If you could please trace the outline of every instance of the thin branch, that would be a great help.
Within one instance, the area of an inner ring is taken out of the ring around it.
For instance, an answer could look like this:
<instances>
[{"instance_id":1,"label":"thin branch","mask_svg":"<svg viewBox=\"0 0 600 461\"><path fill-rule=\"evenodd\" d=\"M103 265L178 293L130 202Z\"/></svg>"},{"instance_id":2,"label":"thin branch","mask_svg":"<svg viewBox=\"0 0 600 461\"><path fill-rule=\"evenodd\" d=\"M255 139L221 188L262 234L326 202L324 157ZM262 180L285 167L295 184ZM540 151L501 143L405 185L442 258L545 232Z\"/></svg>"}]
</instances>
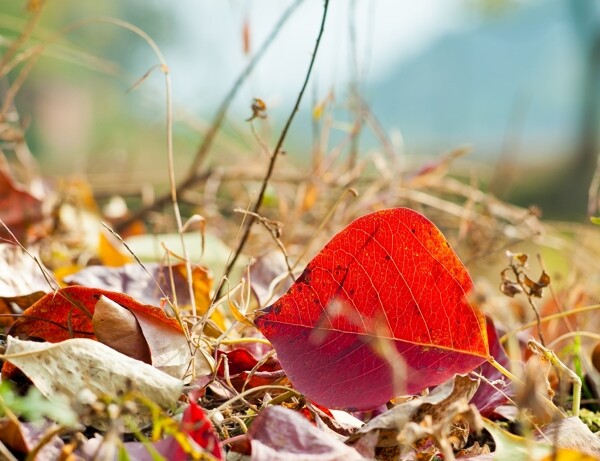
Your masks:
<instances>
[{"instance_id":1,"label":"thin branch","mask_svg":"<svg viewBox=\"0 0 600 461\"><path fill-rule=\"evenodd\" d=\"M269 181L273 173L276 161L280 153L290 127L298 110L308 83L314 64L323 34L329 5L329 0L325 0L321 24L305 79L292 111L286 123L273 152L271 158L267 171L262 183L261 188L251 214L248 214L247 221L237 247L233 256L229 261L224 272L225 277L228 277L230 273L241 253L249 237L252 227L261 208ZM214 299L220 298L223 283L221 283L216 291Z\"/></svg>"},{"instance_id":2,"label":"thin branch","mask_svg":"<svg viewBox=\"0 0 600 461\"><path fill-rule=\"evenodd\" d=\"M0 76L4 76L6 72L6 68L11 60L16 54L19 49L28 39L39 22L40 18L45 6L46 0L43 0L30 17L26 25L23 29L21 33L11 44L4 54L0 59Z\"/></svg>"},{"instance_id":3,"label":"thin branch","mask_svg":"<svg viewBox=\"0 0 600 461\"><path fill-rule=\"evenodd\" d=\"M250 60L237 79L223 100L208 131L202 141L188 170L187 175L176 188L177 194L181 194L210 176L210 172L206 171L200 172L198 171L211 147L222 124L231 103L244 82L251 73L275 39L287 21L304 0L297 0L287 8L273 28L270 34L254 56ZM117 232L121 232L136 220L140 219L149 212L161 208L171 200L171 192L156 199L153 203L139 209L127 219L115 226Z\"/></svg>"}]
</instances>

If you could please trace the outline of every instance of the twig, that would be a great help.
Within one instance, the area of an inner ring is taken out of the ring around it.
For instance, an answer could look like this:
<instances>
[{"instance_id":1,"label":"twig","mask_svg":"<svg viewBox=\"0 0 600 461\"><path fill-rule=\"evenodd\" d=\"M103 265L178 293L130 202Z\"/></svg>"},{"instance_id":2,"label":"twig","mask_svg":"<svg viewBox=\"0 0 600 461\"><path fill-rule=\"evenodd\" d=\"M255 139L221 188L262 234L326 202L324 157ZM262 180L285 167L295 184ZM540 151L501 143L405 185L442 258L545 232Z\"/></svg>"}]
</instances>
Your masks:
<instances>
[{"instance_id":1,"label":"twig","mask_svg":"<svg viewBox=\"0 0 600 461\"><path fill-rule=\"evenodd\" d=\"M271 32L265 41L243 70L222 102L207 133L197 150L194 158L188 170L187 177L176 187L176 191L179 195L210 176L210 171L199 172L198 169L203 162L215 139L231 103L243 83L247 78L273 42L281 30L283 26L304 0L297 0L287 8L273 28ZM158 197L153 203L139 209L127 219L115 226L117 231L121 232L135 221L141 218L151 211L159 209L171 200L171 193Z\"/></svg>"},{"instance_id":2,"label":"twig","mask_svg":"<svg viewBox=\"0 0 600 461\"><path fill-rule=\"evenodd\" d=\"M252 214L247 215L247 222L243 231L237 247L233 256L229 261L224 272L226 278L237 261L247 241L251 231L252 226L256 219L255 215L258 214L262 205L267 187L274 170L275 164L287 135L288 131L299 108L304 93L308 83L320 44L323 33L328 10L329 0L325 0L321 24L307 72L303 84L291 113L286 123L273 152L268 167L267 171L262 183L261 188L256 201L252 209ZM222 281L215 293L214 299L219 299L223 285Z\"/></svg>"},{"instance_id":3,"label":"twig","mask_svg":"<svg viewBox=\"0 0 600 461\"><path fill-rule=\"evenodd\" d=\"M571 331L556 338L547 345L548 348L554 348L556 344L567 339L575 337L576 338L581 337L585 337L593 339L600 342L600 334L595 333L586 331Z\"/></svg>"},{"instance_id":4,"label":"twig","mask_svg":"<svg viewBox=\"0 0 600 461\"><path fill-rule=\"evenodd\" d=\"M600 310L600 304L596 304L594 305L586 306L578 308L574 308L569 310L545 316L540 319L540 323L545 323L557 319L561 319L561 318L580 313L595 311ZM510 331L505 334L499 339L501 343L504 343L509 336L512 336L521 331L523 331L537 325L537 321L532 321Z\"/></svg>"},{"instance_id":5,"label":"twig","mask_svg":"<svg viewBox=\"0 0 600 461\"><path fill-rule=\"evenodd\" d=\"M66 429L63 425L60 426L52 427L39 439L34 447L30 451L24 461L32 461L36 460L38 455L43 447L51 442L54 437L57 436Z\"/></svg>"},{"instance_id":6,"label":"twig","mask_svg":"<svg viewBox=\"0 0 600 461\"><path fill-rule=\"evenodd\" d=\"M37 25L41 17L42 12L43 12L46 0L45 0L40 3L39 7L35 10L19 36L13 41L0 60L0 76L5 75L7 69L5 69L9 62L15 55L18 50L28 39Z\"/></svg>"},{"instance_id":7,"label":"twig","mask_svg":"<svg viewBox=\"0 0 600 461\"><path fill-rule=\"evenodd\" d=\"M487 360L489 364L495 368L502 374L515 383L522 385L524 384L522 380L518 378L497 361L496 361L492 355ZM555 417L560 418L564 416L561 410L546 396L540 396L549 413Z\"/></svg>"},{"instance_id":8,"label":"twig","mask_svg":"<svg viewBox=\"0 0 600 461\"><path fill-rule=\"evenodd\" d=\"M5 444L0 441L0 455L4 456L5 457L7 461L18 461L18 459L12 455L12 454L6 446Z\"/></svg>"},{"instance_id":9,"label":"twig","mask_svg":"<svg viewBox=\"0 0 600 461\"><path fill-rule=\"evenodd\" d=\"M553 366L557 368L569 378L569 380L573 386L573 391L572 412L573 416L578 416L581 402L581 398L582 382L580 378L576 373L561 362L553 351L547 348L543 345L531 338L528 342L528 347L548 360Z\"/></svg>"},{"instance_id":10,"label":"twig","mask_svg":"<svg viewBox=\"0 0 600 461\"><path fill-rule=\"evenodd\" d=\"M231 398L222 404L215 408L211 410L207 413L208 418L212 419L215 414L223 410L233 403L246 397L246 396L256 392L268 390L282 390L286 392L289 392L295 396L302 397L302 394L289 387L284 386L280 385L261 385L247 390Z\"/></svg>"},{"instance_id":11,"label":"twig","mask_svg":"<svg viewBox=\"0 0 600 461\"><path fill-rule=\"evenodd\" d=\"M292 268L289 261L289 256L284 244L281 240L282 229L283 225L281 222L274 221L262 216L240 208L235 208L234 212L253 215L253 217L261 223L269 233L280 250L284 258L289 277L293 283L295 279Z\"/></svg>"},{"instance_id":12,"label":"twig","mask_svg":"<svg viewBox=\"0 0 600 461\"><path fill-rule=\"evenodd\" d=\"M360 84L359 69L357 53L356 28L356 23L355 19L356 13L356 0L351 0L349 11L349 34L351 62L351 69L352 77L350 85L350 99L354 115L354 120L348 162L348 171L353 171L357 163L359 144L363 118L359 95L359 88Z\"/></svg>"}]
</instances>

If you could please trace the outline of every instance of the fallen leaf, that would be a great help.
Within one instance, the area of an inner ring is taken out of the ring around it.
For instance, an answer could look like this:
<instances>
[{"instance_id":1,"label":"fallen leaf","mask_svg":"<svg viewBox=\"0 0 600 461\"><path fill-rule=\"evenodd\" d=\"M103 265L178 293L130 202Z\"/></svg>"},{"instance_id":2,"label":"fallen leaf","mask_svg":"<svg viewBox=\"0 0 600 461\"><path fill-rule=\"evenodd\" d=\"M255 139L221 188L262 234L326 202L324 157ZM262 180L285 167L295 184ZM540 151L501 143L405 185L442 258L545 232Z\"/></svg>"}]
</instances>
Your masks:
<instances>
[{"instance_id":1,"label":"fallen leaf","mask_svg":"<svg viewBox=\"0 0 600 461\"><path fill-rule=\"evenodd\" d=\"M285 375L279 362L272 356L265 360L259 365L259 361L246 349L238 348L231 351L217 351L217 359L221 361L217 374L222 379L226 375L235 388L241 393L242 390L273 383L283 378Z\"/></svg>"},{"instance_id":2,"label":"fallen leaf","mask_svg":"<svg viewBox=\"0 0 600 461\"><path fill-rule=\"evenodd\" d=\"M175 461L185 461L189 459L199 459L207 461L219 461L225 458L213 426L200 406L194 403L190 403L183 416L177 436L171 436L153 443L143 442L126 442L124 446L128 456L134 461L154 461L158 458L154 454L160 455L164 460ZM95 439L91 439L81 450L81 454L94 459L98 449L104 442L101 436L96 435ZM182 447L182 442L188 450L188 455Z\"/></svg>"},{"instance_id":3,"label":"fallen leaf","mask_svg":"<svg viewBox=\"0 0 600 461\"><path fill-rule=\"evenodd\" d=\"M141 311L151 316L177 330L182 331L181 327L175 319L168 317L162 309L151 305L145 305L122 293L99 289L80 286L71 286L47 294L24 312L11 328L9 334L23 338L33 337L52 342L56 342L76 337L95 338L92 325L92 321L95 305L102 295L125 307L134 313Z\"/></svg>"},{"instance_id":4,"label":"fallen leaf","mask_svg":"<svg viewBox=\"0 0 600 461\"><path fill-rule=\"evenodd\" d=\"M184 264L177 264L170 267L155 263L146 263L143 268L138 264L127 264L119 267L89 266L74 274L64 278L64 282L70 285L78 285L125 293L141 303L159 306L165 297L173 301L177 299L177 305L181 308L190 305L190 297L188 289ZM193 278L196 302L200 312L204 312L210 301L210 290L212 282L212 277L207 269L197 265L193 270ZM172 289L171 280L171 271L172 273L175 290Z\"/></svg>"},{"instance_id":5,"label":"fallen leaf","mask_svg":"<svg viewBox=\"0 0 600 461\"><path fill-rule=\"evenodd\" d=\"M43 395L49 398L55 395L62 395L74 400L83 390L90 390L97 396L106 396L117 397L127 390L134 390L164 408L168 408L176 402L181 394L183 382L166 374L147 364L124 355L99 342L81 338L65 340L58 344L24 341L8 336L5 354L0 357L18 367L34 384Z\"/></svg>"},{"instance_id":6,"label":"fallen leaf","mask_svg":"<svg viewBox=\"0 0 600 461\"><path fill-rule=\"evenodd\" d=\"M164 323L162 319L142 310L133 311L149 347L153 366L172 376L185 379L186 383L191 379L192 350L187 338L180 329L175 329L169 324ZM194 375L199 376L213 373L215 366L214 359L199 347L195 352Z\"/></svg>"},{"instance_id":7,"label":"fallen leaf","mask_svg":"<svg viewBox=\"0 0 600 461\"><path fill-rule=\"evenodd\" d=\"M228 369L231 376L245 371L251 371L259 362L248 350L242 348L238 348L230 351L217 351L217 357L222 357L228 361ZM275 371L281 369L279 362L274 357L270 357L260 365L256 370L263 371ZM223 373L224 366L222 364L219 368L219 374Z\"/></svg>"},{"instance_id":8,"label":"fallen leaf","mask_svg":"<svg viewBox=\"0 0 600 461\"><path fill-rule=\"evenodd\" d=\"M0 243L0 327L10 327L22 310L26 309L51 290L50 282L45 278L42 272L45 268L42 263L34 260L37 255L34 250L30 250L29 254L19 246L7 243Z\"/></svg>"},{"instance_id":9,"label":"fallen leaf","mask_svg":"<svg viewBox=\"0 0 600 461\"><path fill-rule=\"evenodd\" d=\"M97 253L99 258L103 265L118 267L133 262L134 258L130 254L122 252L120 248L123 246L117 238L105 228L100 228L98 235L98 242Z\"/></svg>"},{"instance_id":10,"label":"fallen leaf","mask_svg":"<svg viewBox=\"0 0 600 461\"><path fill-rule=\"evenodd\" d=\"M408 422L421 422L427 415L433 422L437 422L444 418L451 406L462 400L469 401L475 393L479 384L479 380L474 380L466 376L456 375L454 378L435 388L429 395L404 402L374 418L350 437L349 442L354 443L364 436L376 431L380 434L376 447L399 447L398 435Z\"/></svg>"},{"instance_id":11,"label":"fallen leaf","mask_svg":"<svg viewBox=\"0 0 600 461\"><path fill-rule=\"evenodd\" d=\"M37 255L35 251L31 250L27 253L18 245L4 243L0 243L0 298L9 299L16 301L21 298L28 298L34 295L40 296L52 290L49 282L43 274L42 270L48 270L44 268L43 264L34 260Z\"/></svg>"},{"instance_id":12,"label":"fallen leaf","mask_svg":"<svg viewBox=\"0 0 600 461\"><path fill-rule=\"evenodd\" d=\"M545 356L540 351L529 357L525 365L522 380L516 387L515 395L513 400L517 407L528 410L529 418L534 420L538 424L542 424L547 423L562 415L558 409L552 405L548 405L554 396L555 392L550 383L549 378L552 369L552 365L549 359Z\"/></svg>"},{"instance_id":13,"label":"fallen leaf","mask_svg":"<svg viewBox=\"0 0 600 461\"><path fill-rule=\"evenodd\" d=\"M0 219L10 230L18 240L22 240L26 235L27 229L32 225L40 222L43 218L42 207L42 202L31 194L22 186L18 184L10 177L8 172L4 168L0 168ZM7 239L14 242L13 238L3 226L0 226L0 238Z\"/></svg>"},{"instance_id":14,"label":"fallen leaf","mask_svg":"<svg viewBox=\"0 0 600 461\"><path fill-rule=\"evenodd\" d=\"M489 357L484 315L469 304L467 297L472 288L472 282L466 270L441 233L431 222L415 211L400 208L380 211L358 219L334 237L308 265L302 275L285 295L254 320L256 325L274 346L284 369L296 388L313 400L328 407L365 409L374 408L397 395L403 384L407 393L417 393L425 388L442 383L456 373L465 373L474 369ZM397 366L404 359L405 373L399 374Z\"/></svg>"},{"instance_id":15,"label":"fallen leaf","mask_svg":"<svg viewBox=\"0 0 600 461\"><path fill-rule=\"evenodd\" d=\"M473 460L493 459L496 461L568 461L598 461L598 457L589 455L582 452L568 448L564 448L514 435L502 429L492 421L486 420L484 423L486 429L492 436L496 445L496 449L493 453L493 458L488 455L482 455L471 458Z\"/></svg>"},{"instance_id":16,"label":"fallen leaf","mask_svg":"<svg viewBox=\"0 0 600 461\"><path fill-rule=\"evenodd\" d=\"M250 267L250 287L258 302L260 308L267 306L269 302L278 299L284 292L288 290L291 284L284 256L279 252L272 251L258 258L254 264Z\"/></svg>"},{"instance_id":17,"label":"fallen leaf","mask_svg":"<svg viewBox=\"0 0 600 461\"><path fill-rule=\"evenodd\" d=\"M58 342L73 338L83 338L96 339L92 322L96 304L100 298L104 296L129 310L135 315L143 332L145 327L141 324L153 321L155 325L161 324L161 332L169 331L185 340L181 327L175 319L168 317L162 309L153 306L140 304L132 298L122 293L78 286L71 286L46 295L24 312L9 330L9 334L24 339L34 338L52 342ZM149 337L145 335L152 353L152 342L159 344L155 350L162 349L163 336ZM8 380L15 372L14 367L5 363L2 368L2 376ZM159 357L152 356L152 360L167 362Z\"/></svg>"},{"instance_id":18,"label":"fallen leaf","mask_svg":"<svg viewBox=\"0 0 600 461\"><path fill-rule=\"evenodd\" d=\"M15 454L19 453L25 455L29 454L43 439L50 431L59 427L56 423L49 421L37 421L34 423L27 423L18 421L18 426L13 419L0 419L0 442L10 449ZM60 459L61 451L64 445L63 441L58 435L54 435L44 443L35 459L38 460L49 459Z\"/></svg>"},{"instance_id":19,"label":"fallen leaf","mask_svg":"<svg viewBox=\"0 0 600 461\"><path fill-rule=\"evenodd\" d=\"M132 312L106 297L102 295L95 306L92 321L94 333L97 339L104 344L129 357L151 364L152 360L148 345L138 321Z\"/></svg>"},{"instance_id":20,"label":"fallen leaf","mask_svg":"<svg viewBox=\"0 0 600 461\"><path fill-rule=\"evenodd\" d=\"M279 406L271 406L262 410L251 425L248 434L251 441L251 461L302 461L307 460L330 461L362 461L366 459L354 449L312 425L302 416L296 412Z\"/></svg>"},{"instance_id":21,"label":"fallen leaf","mask_svg":"<svg viewBox=\"0 0 600 461\"><path fill-rule=\"evenodd\" d=\"M0 317L0 326L9 326L14 322L15 314L19 314L21 309L26 309L48 292L51 291L51 286L41 271L45 269L41 262L35 262L34 257L38 255L32 249L29 254L16 244L0 243L0 313L5 315Z\"/></svg>"},{"instance_id":22,"label":"fallen leaf","mask_svg":"<svg viewBox=\"0 0 600 461\"><path fill-rule=\"evenodd\" d=\"M444 459L452 459L454 452L464 448L468 441L470 434L479 434L483 428L483 421L475 406L467 404L467 400L463 398L448 406L444 414L435 421L431 415L426 415L420 423L412 422L407 422L398 436L399 442L409 450L415 449L418 458L426 453L440 453Z\"/></svg>"},{"instance_id":23,"label":"fallen leaf","mask_svg":"<svg viewBox=\"0 0 600 461\"><path fill-rule=\"evenodd\" d=\"M184 413L181 425L181 431L186 434L201 448L212 455L215 459L220 460L224 459L224 455L219 443L220 441L211 422L207 417L202 408L194 402L190 402L190 404ZM168 453L167 460L184 461L188 459L186 452L180 443L178 443L173 454Z\"/></svg>"},{"instance_id":24,"label":"fallen leaf","mask_svg":"<svg viewBox=\"0 0 600 461\"><path fill-rule=\"evenodd\" d=\"M558 447L577 450L590 456L594 456L600 459L600 441L597 435L592 432L578 417L572 416L561 420L555 421L540 429L544 436L540 434L536 435L537 440L541 441L548 440Z\"/></svg>"}]
</instances>

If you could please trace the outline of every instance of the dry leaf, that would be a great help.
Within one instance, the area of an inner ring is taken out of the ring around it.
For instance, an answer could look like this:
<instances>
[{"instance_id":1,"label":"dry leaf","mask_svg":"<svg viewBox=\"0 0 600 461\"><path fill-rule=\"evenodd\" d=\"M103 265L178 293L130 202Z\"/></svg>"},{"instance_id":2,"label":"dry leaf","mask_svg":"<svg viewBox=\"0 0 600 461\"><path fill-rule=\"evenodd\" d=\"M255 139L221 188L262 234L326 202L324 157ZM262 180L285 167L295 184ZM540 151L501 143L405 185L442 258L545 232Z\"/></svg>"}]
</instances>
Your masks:
<instances>
[{"instance_id":1,"label":"dry leaf","mask_svg":"<svg viewBox=\"0 0 600 461\"><path fill-rule=\"evenodd\" d=\"M200 341L200 347L194 349L182 331L162 322L160 318L143 311L132 311L136 318L149 348L153 366L166 373L177 378L183 379L187 384L195 377L211 374L215 371L215 361L211 354L201 346L205 344Z\"/></svg>"},{"instance_id":2,"label":"dry leaf","mask_svg":"<svg viewBox=\"0 0 600 461\"><path fill-rule=\"evenodd\" d=\"M577 450L588 455L600 458L600 439L577 417L573 416L561 420L555 421L542 428L541 431L545 435L545 439L541 435L537 437L539 441L548 440L558 447Z\"/></svg>"},{"instance_id":3,"label":"dry leaf","mask_svg":"<svg viewBox=\"0 0 600 461\"><path fill-rule=\"evenodd\" d=\"M66 340L59 343L42 343L30 341L24 341L8 336L6 353L0 357L18 367L34 384L43 395L50 398L58 394L74 400L83 391L91 391L97 396L109 396L116 397L131 388L165 409L172 406L181 394L183 382L168 375L147 364L124 355L97 341L80 338Z\"/></svg>"},{"instance_id":4,"label":"dry leaf","mask_svg":"<svg viewBox=\"0 0 600 461\"><path fill-rule=\"evenodd\" d=\"M485 427L492 436L496 444L496 449L493 454L493 459L499 461L544 461L548 460L561 461L596 461L600 458L573 449L554 446L550 444L539 442L512 434L502 429L492 421L486 420ZM487 455L483 455L472 459L491 459Z\"/></svg>"},{"instance_id":5,"label":"dry leaf","mask_svg":"<svg viewBox=\"0 0 600 461\"><path fill-rule=\"evenodd\" d=\"M151 364L152 362L150 351L139 324L134 314L129 310L115 302L105 296L101 296L95 306L92 322L94 333L99 341L123 354L135 359Z\"/></svg>"},{"instance_id":6,"label":"dry leaf","mask_svg":"<svg viewBox=\"0 0 600 461\"><path fill-rule=\"evenodd\" d=\"M443 419L452 405L462 399L469 401L475 393L479 384L479 380L473 380L467 376L457 375L454 378L435 388L429 395L404 402L376 417L360 429L349 440L353 442L358 438L374 431L379 431L378 447L395 447L400 445L396 437L408 422L420 422L427 416L431 417L432 421L436 422Z\"/></svg>"}]
</instances>

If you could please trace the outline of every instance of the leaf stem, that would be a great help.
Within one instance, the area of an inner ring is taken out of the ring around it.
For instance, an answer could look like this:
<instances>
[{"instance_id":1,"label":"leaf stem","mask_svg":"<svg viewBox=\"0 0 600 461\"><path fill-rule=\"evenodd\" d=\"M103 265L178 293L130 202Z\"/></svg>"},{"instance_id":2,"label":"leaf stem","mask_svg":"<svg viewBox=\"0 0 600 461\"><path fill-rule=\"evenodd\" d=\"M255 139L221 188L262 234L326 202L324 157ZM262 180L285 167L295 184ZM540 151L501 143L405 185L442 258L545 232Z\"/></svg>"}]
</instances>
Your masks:
<instances>
[{"instance_id":1,"label":"leaf stem","mask_svg":"<svg viewBox=\"0 0 600 461\"><path fill-rule=\"evenodd\" d=\"M488 359L488 363L498 370L501 374L505 376L513 382L520 384L523 384L522 380L521 380L516 376L497 361L496 361L494 357L490 356Z\"/></svg>"},{"instance_id":2,"label":"leaf stem","mask_svg":"<svg viewBox=\"0 0 600 461\"><path fill-rule=\"evenodd\" d=\"M492 357L491 356L488 358L488 362L501 373L508 378L513 382L523 386L525 383L519 378L512 373ZM554 415L559 415L563 418L564 414L548 397L544 396L543 400L547 406L550 413Z\"/></svg>"}]
</instances>

